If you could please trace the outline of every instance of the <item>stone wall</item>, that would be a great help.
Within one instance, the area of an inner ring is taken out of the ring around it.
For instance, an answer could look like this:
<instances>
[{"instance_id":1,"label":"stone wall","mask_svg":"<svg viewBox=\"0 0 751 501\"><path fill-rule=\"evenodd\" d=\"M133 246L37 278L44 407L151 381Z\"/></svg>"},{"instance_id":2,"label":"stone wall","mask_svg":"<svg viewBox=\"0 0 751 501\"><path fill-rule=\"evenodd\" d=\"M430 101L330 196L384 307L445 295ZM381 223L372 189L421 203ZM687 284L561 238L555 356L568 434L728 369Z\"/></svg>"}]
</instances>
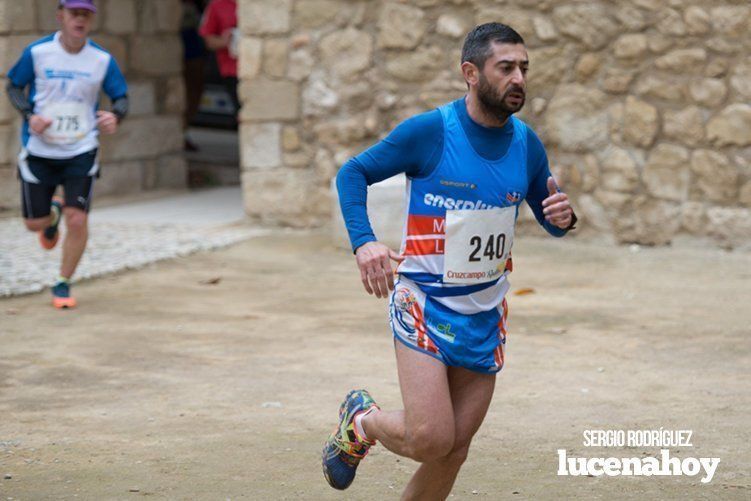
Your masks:
<instances>
[{"instance_id":1,"label":"stone wall","mask_svg":"<svg viewBox=\"0 0 751 501\"><path fill-rule=\"evenodd\" d=\"M112 53L128 79L131 111L116 136L102 137L102 174L95 191L95 197L161 188L186 187L186 168L182 153L182 137L183 85L181 75L182 48L178 34L181 15L181 0L99 0L95 29L91 38ZM24 47L42 36L57 30L56 13L57 0L0 0L0 85L4 94L7 72L20 56ZM0 98L0 209L19 209L19 191L15 171L15 160L20 147L20 118L4 95ZM101 103L106 110L110 106L109 98Z\"/></svg>"},{"instance_id":2,"label":"stone wall","mask_svg":"<svg viewBox=\"0 0 751 501\"><path fill-rule=\"evenodd\" d=\"M247 212L268 221L304 226L329 220L328 182L346 159L374 142L404 118L463 95L465 88L459 69L460 49L465 33L478 23L497 20L514 26L527 41L531 63L528 103L522 115L536 130L547 146L552 168L577 205L583 227L628 243L667 244L678 235L707 236L727 246L751 242L751 19L751 7L747 0L624 0L620 1L532 0L425 0L401 1L289 0L240 0L241 29L242 165Z\"/></svg>"}]
</instances>

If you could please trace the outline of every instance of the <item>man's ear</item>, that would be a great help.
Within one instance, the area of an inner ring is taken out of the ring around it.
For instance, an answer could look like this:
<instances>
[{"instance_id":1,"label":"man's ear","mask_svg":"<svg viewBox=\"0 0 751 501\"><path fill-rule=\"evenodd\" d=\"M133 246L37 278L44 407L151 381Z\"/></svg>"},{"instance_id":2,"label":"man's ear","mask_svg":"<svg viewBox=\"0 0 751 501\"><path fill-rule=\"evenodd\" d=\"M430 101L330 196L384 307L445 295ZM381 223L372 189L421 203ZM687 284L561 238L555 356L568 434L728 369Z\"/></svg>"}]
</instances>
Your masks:
<instances>
[{"instance_id":1,"label":"man's ear","mask_svg":"<svg viewBox=\"0 0 751 501\"><path fill-rule=\"evenodd\" d=\"M461 64L461 69L465 80L470 87L478 84L479 80L479 69L471 62L466 61Z\"/></svg>"},{"instance_id":2,"label":"man's ear","mask_svg":"<svg viewBox=\"0 0 751 501\"><path fill-rule=\"evenodd\" d=\"M58 23L58 24L62 24L63 18L63 10L62 8L58 8L56 12L56 19Z\"/></svg>"}]
</instances>

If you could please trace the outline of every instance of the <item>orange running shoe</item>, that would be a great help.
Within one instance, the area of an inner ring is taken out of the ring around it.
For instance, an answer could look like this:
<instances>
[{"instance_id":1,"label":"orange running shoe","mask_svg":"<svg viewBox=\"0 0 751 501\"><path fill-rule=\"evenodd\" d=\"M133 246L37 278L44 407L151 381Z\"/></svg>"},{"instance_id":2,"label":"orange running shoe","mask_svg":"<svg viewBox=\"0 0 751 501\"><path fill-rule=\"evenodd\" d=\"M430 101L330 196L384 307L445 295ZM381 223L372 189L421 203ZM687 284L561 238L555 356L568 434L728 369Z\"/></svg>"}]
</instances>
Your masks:
<instances>
[{"instance_id":1,"label":"orange running shoe","mask_svg":"<svg viewBox=\"0 0 751 501\"><path fill-rule=\"evenodd\" d=\"M39 240L42 247L47 250L53 249L56 245L59 239L59 233L58 228L62 212L63 200L59 197L53 197L51 205L52 224L45 229L39 232Z\"/></svg>"},{"instance_id":2,"label":"orange running shoe","mask_svg":"<svg viewBox=\"0 0 751 501\"><path fill-rule=\"evenodd\" d=\"M66 282L60 281L52 287L53 302L53 306L58 309L68 309L76 307L76 300L72 296L70 290L70 285Z\"/></svg>"}]
</instances>

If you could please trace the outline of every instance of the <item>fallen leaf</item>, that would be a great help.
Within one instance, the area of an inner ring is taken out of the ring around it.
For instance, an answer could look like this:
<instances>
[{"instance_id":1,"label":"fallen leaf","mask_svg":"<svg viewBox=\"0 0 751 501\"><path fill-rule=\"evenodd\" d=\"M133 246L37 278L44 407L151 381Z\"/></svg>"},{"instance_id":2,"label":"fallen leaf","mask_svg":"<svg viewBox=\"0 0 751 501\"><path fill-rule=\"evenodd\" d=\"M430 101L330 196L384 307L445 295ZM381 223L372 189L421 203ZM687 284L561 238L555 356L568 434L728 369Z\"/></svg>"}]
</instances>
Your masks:
<instances>
[{"instance_id":1,"label":"fallen leaf","mask_svg":"<svg viewBox=\"0 0 751 501\"><path fill-rule=\"evenodd\" d=\"M518 296L533 294L536 292L535 289L531 288L522 288L515 291L514 294Z\"/></svg>"},{"instance_id":2,"label":"fallen leaf","mask_svg":"<svg viewBox=\"0 0 751 501\"><path fill-rule=\"evenodd\" d=\"M216 285L220 283L222 279L221 277L216 277L206 280L200 282L201 285Z\"/></svg>"}]
</instances>

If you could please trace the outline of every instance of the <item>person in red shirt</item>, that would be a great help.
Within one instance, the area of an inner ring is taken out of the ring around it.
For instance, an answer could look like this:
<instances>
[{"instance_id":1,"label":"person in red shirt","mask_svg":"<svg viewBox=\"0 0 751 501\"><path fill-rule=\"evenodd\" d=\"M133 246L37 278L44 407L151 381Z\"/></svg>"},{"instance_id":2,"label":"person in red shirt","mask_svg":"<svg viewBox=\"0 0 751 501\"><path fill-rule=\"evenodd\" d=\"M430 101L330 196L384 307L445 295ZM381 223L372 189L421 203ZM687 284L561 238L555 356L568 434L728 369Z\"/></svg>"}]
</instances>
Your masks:
<instances>
[{"instance_id":1,"label":"person in red shirt","mask_svg":"<svg viewBox=\"0 0 751 501\"><path fill-rule=\"evenodd\" d=\"M237 34L237 0L211 0L204 13L199 32L204 39L208 48L215 51L220 74L226 85L235 106L235 110L239 110L239 102L237 92L238 81L237 76L237 43L239 42Z\"/></svg>"}]
</instances>

